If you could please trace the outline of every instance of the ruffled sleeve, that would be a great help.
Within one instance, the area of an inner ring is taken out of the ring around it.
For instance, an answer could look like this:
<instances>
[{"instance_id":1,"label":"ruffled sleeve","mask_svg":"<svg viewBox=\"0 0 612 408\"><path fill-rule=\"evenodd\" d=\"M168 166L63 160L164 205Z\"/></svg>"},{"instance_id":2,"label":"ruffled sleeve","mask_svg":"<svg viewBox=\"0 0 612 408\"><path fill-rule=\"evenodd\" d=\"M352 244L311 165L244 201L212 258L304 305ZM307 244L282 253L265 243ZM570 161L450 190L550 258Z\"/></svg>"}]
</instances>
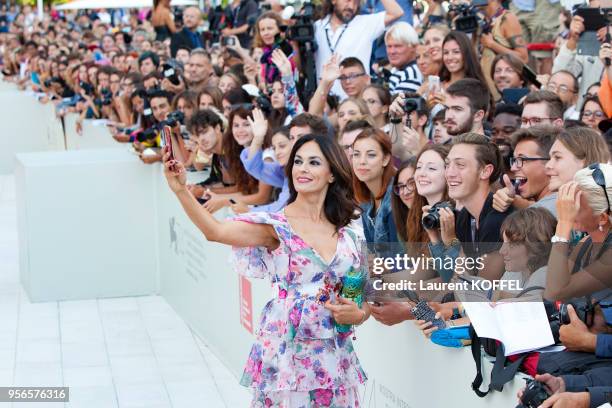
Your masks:
<instances>
[{"instance_id":1,"label":"ruffled sleeve","mask_svg":"<svg viewBox=\"0 0 612 408\"><path fill-rule=\"evenodd\" d=\"M272 251L265 247L233 247L232 256L232 263L235 271L242 275L253 278L259 278L274 277L276 271L275 256L284 251L284 244L282 236L283 227L281 218L277 215L272 213L247 213L233 218L234 221L241 221L253 224L263 224L272 225L279 237L280 245L276 250Z\"/></svg>"}]
</instances>

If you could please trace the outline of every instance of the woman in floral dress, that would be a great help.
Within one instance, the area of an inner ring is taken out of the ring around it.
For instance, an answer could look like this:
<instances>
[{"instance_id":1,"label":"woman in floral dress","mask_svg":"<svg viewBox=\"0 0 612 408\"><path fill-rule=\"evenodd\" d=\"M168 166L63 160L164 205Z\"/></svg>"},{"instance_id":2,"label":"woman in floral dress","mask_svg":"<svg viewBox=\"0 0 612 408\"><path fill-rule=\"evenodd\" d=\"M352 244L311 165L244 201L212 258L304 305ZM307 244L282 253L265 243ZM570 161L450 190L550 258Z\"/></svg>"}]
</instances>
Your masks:
<instances>
[{"instance_id":1,"label":"woman in floral dress","mask_svg":"<svg viewBox=\"0 0 612 408\"><path fill-rule=\"evenodd\" d=\"M355 220L358 208L354 199L349 163L338 145L325 136L306 135L296 141L287 165L290 193L288 204L280 213L252 213L240 216L231 221L221 222L201 207L185 187L185 173L182 164L164 156L165 173L169 186L176 195L188 215L209 240L233 245L236 269L247 276L270 279L278 288L277 294L263 309L256 342L251 350L241 383L254 389L253 407L323 407L346 408L359 406L358 386L367 380L353 349L350 331L338 330L337 325L355 325L363 323L370 315L367 301L360 307L353 301L339 296L341 280L349 271L362 268L360 253L363 236Z\"/></svg>"}]
</instances>

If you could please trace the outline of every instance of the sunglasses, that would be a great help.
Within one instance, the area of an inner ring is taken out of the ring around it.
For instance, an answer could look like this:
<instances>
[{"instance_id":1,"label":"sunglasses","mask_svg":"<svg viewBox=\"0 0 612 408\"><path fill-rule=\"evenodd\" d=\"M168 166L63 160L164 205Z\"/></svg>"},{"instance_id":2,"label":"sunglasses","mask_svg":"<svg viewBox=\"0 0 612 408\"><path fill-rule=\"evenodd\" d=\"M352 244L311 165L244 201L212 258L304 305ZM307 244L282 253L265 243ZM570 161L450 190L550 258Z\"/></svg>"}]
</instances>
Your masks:
<instances>
[{"instance_id":1,"label":"sunglasses","mask_svg":"<svg viewBox=\"0 0 612 408\"><path fill-rule=\"evenodd\" d=\"M589 169L593 170L592 176L596 184L602 188L607 202L608 208L607 212L610 213L610 203L607 192L605 178L604 174L600 167L599 163L594 163L589 165Z\"/></svg>"}]
</instances>

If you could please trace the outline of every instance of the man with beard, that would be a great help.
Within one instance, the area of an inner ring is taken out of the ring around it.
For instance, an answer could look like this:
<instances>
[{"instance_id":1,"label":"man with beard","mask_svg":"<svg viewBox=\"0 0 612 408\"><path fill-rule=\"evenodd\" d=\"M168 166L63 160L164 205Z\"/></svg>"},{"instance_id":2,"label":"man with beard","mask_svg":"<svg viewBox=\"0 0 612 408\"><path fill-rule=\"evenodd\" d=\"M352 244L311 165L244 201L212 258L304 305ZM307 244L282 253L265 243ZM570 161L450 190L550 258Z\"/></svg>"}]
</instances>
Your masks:
<instances>
[{"instance_id":1,"label":"man with beard","mask_svg":"<svg viewBox=\"0 0 612 408\"><path fill-rule=\"evenodd\" d=\"M485 136L483 124L489 108L490 94L487 86L476 79L471 78L467 78L455 82L447 88L445 102L446 109L445 118L445 124L448 135L455 136L465 133L477 133Z\"/></svg>"},{"instance_id":2,"label":"man with beard","mask_svg":"<svg viewBox=\"0 0 612 408\"><path fill-rule=\"evenodd\" d=\"M385 26L402 16L404 12L396 0L381 0L385 11L368 15L357 15L360 5L359 0L326 0L323 9L325 17L314 22L315 40L318 46L315 55L317 77L323 73L323 66L333 54L339 54L341 58L356 57L361 61L364 67L370 67L371 52L373 42L385 32ZM335 83L331 92L344 99L345 95L339 83Z\"/></svg>"}]
</instances>

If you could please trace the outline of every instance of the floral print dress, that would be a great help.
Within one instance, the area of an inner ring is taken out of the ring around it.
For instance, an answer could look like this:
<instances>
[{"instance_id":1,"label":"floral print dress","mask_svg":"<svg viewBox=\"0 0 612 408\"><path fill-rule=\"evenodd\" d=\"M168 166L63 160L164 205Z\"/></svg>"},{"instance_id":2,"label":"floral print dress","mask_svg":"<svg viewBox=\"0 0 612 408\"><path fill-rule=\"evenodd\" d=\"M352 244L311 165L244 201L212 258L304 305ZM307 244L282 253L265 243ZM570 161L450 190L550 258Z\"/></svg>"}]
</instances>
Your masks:
<instances>
[{"instance_id":1,"label":"floral print dress","mask_svg":"<svg viewBox=\"0 0 612 408\"><path fill-rule=\"evenodd\" d=\"M294 408L323 407L346 408L359 407L358 386L366 381L366 376L360 365L351 341L352 332L340 333L336 330L332 315L318 300L321 293L326 292L335 302L339 290L342 276L352 268L360 268L359 251L363 236L358 227L348 226L340 229L335 256L328 264L292 230L283 212L275 213L251 213L238 216L234 220L272 225L281 244L273 252L264 247L234 248L234 267L239 273L256 278L269 278L278 288L278 295L267 303L262 312L255 343L252 347L240 384L254 388L252 407L273 407Z\"/></svg>"}]
</instances>

